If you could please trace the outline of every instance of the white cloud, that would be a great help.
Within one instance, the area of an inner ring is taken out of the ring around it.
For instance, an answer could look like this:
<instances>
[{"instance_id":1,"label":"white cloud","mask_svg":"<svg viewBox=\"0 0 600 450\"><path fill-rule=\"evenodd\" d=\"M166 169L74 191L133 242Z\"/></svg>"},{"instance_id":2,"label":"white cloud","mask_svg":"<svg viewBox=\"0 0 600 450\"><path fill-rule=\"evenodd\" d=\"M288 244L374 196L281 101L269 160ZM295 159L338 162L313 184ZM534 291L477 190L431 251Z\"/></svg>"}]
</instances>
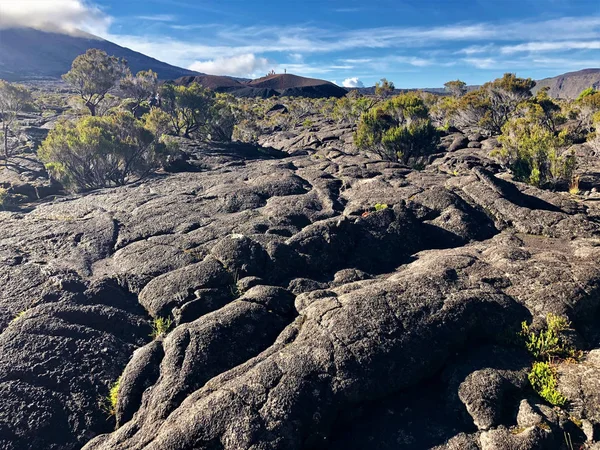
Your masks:
<instances>
[{"instance_id":1,"label":"white cloud","mask_svg":"<svg viewBox=\"0 0 600 450\"><path fill-rule=\"evenodd\" d=\"M345 79L342 83L342 86L348 88L360 88L364 87L364 85L362 81L358 78L356 77L352 77L354 78L349 78Z\"/></svg>"},{"instance_id":2,"label":"white cloud","mask_svg":"<svg viewBox=\"0 0 600 450\"><path fill-rule=\"evenodd\" d=\"M95 34L105 34L113 20L97 7L80 0L30 0L8 1L2 0L0 4L0 28L19 27L28 27L51 31L57 31L71 33L82 30Z\"/></svg>"},{"instance_id":3,"label":"white cloud","mask_svg":"<svg viewBox=\"0 0 600 450\"><path fill-rule=\"evenodd\" d=\"M155 15L144 15L136 16L136 19L159 22L172 22L176 20L176 18L174 15L162 14L159 14Z\"/></svg>"},{"instance_id":4,"label":"white cloud","mask_svg":"<svg viewBox=\"0 0 600 450\"><path fill-rule=\"evenodd\" d=\"M270 62L266 58L258 57L251 53L250 54L240 55L227 58L218 58L206 61L197 61L190 65L188 69L204 73L214 75L226 75L243 77L252 75L258 72L267 72L271 66Z\"/></svg>"},{"instance_id":5,"label":"white cloud","mask_svg":"<svg viewBox=\"0 0 600 450\"><path fill-rule=\"evenodd\" d=\"M462 61L475 67L481 69L487 69L496 68L500 65L495 59L491 58L464 58Z\"/></svg>"},{"instance_id":6,"label":"white cloud","mask_svg":"<svg viewBox=\"0 0 600 450\"><path fill-rule=\"evenodd\" d=\"M556 51L579 50L600 50L600 41L562 41L540 42L530 42L509 46L505 46L500 49L501 53L506 54L510 54L520 52L541 52Z\"/></svg>"}]
</instances>

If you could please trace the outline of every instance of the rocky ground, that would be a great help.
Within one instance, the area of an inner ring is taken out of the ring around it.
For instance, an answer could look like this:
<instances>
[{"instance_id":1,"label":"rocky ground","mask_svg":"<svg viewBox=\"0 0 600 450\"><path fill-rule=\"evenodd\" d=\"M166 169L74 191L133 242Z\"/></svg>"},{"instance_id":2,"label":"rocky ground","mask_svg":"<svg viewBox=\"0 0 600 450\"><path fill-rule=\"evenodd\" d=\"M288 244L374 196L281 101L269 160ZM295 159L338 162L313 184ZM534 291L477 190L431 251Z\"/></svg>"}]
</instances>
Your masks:
<instances>
[{"instance_id":1,"label":"rocky ground","mask_svg":"<svg viewBox=\"0 0 600 450\"><path fill-rule=\"evenodd\" d=\"M566 448L565 437L571 438L574 448L600 448L600 204L597 156L581 145L582 195L545 191L513 182L488 155L496 142L476 136L450 135L444 138L444 150L421 172L353 153L351 128L323 122L313 128L277 133L260 139L267 150L240 144L224 146L187 143L170 170L142 183L75 196L53 193L36 197L0 215L0 404L0 449L174 449L471 449L494 450ZM570 400L564 409L552 408L533 392L526 377L533 361L517 336L522 320L540 326L548 313L565 314L573 323L572 339L584 353L580 361L559 365L559 388ZM151 320L170 316L175 322L170 333L152 339ZM121 377L116 416L107 415L105 400L113 383ZM41 174L21 184L50 186ZM376 212L375 203L389 206Z\"/></svg>"}]
</instances>

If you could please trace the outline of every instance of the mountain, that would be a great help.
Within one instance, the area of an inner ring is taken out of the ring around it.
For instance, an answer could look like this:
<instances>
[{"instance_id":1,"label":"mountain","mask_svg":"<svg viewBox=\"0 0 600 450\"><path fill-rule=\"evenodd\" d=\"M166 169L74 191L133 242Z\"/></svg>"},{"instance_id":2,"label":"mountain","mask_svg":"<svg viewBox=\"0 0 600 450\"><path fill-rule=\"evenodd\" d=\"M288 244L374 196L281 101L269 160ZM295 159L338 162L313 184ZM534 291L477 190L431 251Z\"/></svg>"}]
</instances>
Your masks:
<instances>
[{"instance_id":1,"label":"mountain","mask_svg":"<svg viewBox=\"0 0 600 450\"><path fill-rule=\"evenodd\" d=\"M174 81L180 85L188 85L194 82L218 92L228 93L240 97L257 97L266 98L276 96L322 98L334 97L339 98L347 94L347 90L327 81L318 79L308 78L290 74L274 74L254 80L246 81L223 76L206 75L182 77Z\"/></svg>"},{"instance_id":2,"label":"mountain","mask_svg":"<svg viewBox=\"0 0 600 450\"><path fill-rule=\"evenodd\" d=\"M172 79L187 75L199 75L196 72L173 66L98 37L83 32L73 35L42 31L30 28L8 28L0 30L0 79L5 79L11 81L24 81L34 79L57 79L70 69L72 61L79 55L91 48L97 48L105 51L110 55L126 58L133 73L143 70L151 69L157 73L160 79Z\"/></svg>"},{"instance_id":3,"label":"mountain","mask_svg":"<svg viewBox=\"0 0 600 450\"><path fill-rule=\"evenodd\" d=\"M593 87L600 90L600 68L591 68L578 71L566 73L555 77L538 80L536 86L531 90L535 93L543 87L550 87L549 95L556 98L575 99L585 88Z\"/></svg>"}]
</instances>

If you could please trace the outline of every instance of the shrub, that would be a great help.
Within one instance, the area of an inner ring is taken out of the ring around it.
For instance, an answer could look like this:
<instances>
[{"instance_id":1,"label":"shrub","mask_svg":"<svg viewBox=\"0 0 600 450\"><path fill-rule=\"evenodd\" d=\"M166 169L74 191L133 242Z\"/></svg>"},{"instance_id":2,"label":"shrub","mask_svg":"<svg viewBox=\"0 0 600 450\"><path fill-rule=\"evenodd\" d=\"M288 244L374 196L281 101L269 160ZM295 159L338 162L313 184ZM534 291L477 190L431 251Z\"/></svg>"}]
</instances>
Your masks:
<instances>
[{"instance_id":1,"label":"shrub","mask_svg":"<svg viewBox=\"0 0 600 450\"><path fill-rule=\"evenodd\" d=\"M516 77L514 74L507 73L503 77L484 84L480 89L472 91L461 97L457 105L454 120L458 127L465 128L476 128L484 134L500 134L505 123L510 119L521 102L531 97L531 90L535 85L535 81Z\"/></svg>"},{"instance_id":2,"label":"shrub","mask_svg":"<svg viewBox=\"0 0 600 450\"><path fill-rule=\"evenodd\" d=\"M424 156L437 152L439 137L428 116L428 110L421 98L414 94L404 94L391 99L376 107L364 113L361 117L355 137L355 143L359 149L373 152L383 159L408 164L419 164Z\"/></svg>"},{"instance_id":3,"label":"shrub","mask_svg":"<svg viewBox=\"0 0 600 450\"><path fill-rule=\"evenodd\" d=\"M235 100L232 96L225 94L216 94L215 100L210 109L210 117L207 124L207 128L206 137L212 141L225 142L231 142L237 119L231 106Z\"/></svg>"},{"instance_id":4,"label":"shrub","mask_svg":"<svg viewBox=\"0 0 600 450\"><path fill-rule=\"evenodd\" d=\"M172 326L172 320L169 318L164 318L160 317L155 319L154 320L152 326L152 332L150 336L154 339L160 336L165 335L168 333Z\"/></svg>"},{"instance_id":5,"label":"shrub","mask_svg":"<svg viewBox=\"0 0 600 450\"><path fill-rule=\"evenodd\" d=\"M357 91L351 91L350 93L336 101L332 113L332 118L339 122L348 122L353 124L357 122L363 114L372 108L379 101L376 99L367 97L362 95Z\"/></svg>"},{"instance_id":6,"label":"shrub","mask_svg":"<svg viewBox=\"0 0 600 450\"><path fill-rule=\"evenodd\" d=\"M128 72L124 79L121 80L120 87L126 96L133 98L133 103L131 107L131 111L135 116L142 102L157 92L158 88L158 77L156 73L151 70L147 71L140 71L134 76Z\"/></svg>"},{"instance_id":7,"label":"shrub","mask_svg":"<svg viewBox=\"0 0 600 450\"><path fill-rule=\"evenodd\" d=\"M51 175L66 187L72 190L86 190L125 184L143 179L161 166L169 151L166 145L160 142L158 138L130 113L121 112L114 115L103 117L85 117L76 122L62 121L50 132L38 151L38 155Z\"/></svg>"},{"instance_id":8,"label":"shrub","mask_svg":"<svg viewBox=\"0 0 600 450\"><path fill-rule=\"evenodd\" d=\"M540 396L551 404L557 406L562 406L566 403L567 398L557 390L557 381L554 368L548 363L544 362L535 362L528 376L530 383L533 388Z\"/></svg>"},{"instance_id":9,"label":"shrub","mask_svg":"<svg viewBox=\"0 0 600 450\"><path fill-rule=\"evenodd\" d=\"M160 92L162 100L162 110L169 114L175 134L190 138L192 133L196 133L201 138L206 138L209 133L208 125L212 115L212 110L215 101L213 92L204 88L197 83L193 83L188 86L177 86L170 84L163 85Z\"/></svg>"},{"instance_id":10,"label":"shrub","mask_svg":"<svg viewBox=\"0 0 600 450\"><path fill-rule=\"evenodd\" d=\"M546 123L547 116L541 105L533 103L527 105L522 117L513 117L502 128L502 134L499 139L502 149L492 154L498 156L500 160L511 168L516 179L541 187L549 184L554 186L560 183L569 185L572 181L576 164L576 159L574 153L565 151L566 141L566 132L557 133L552 131Z\"/></svg>"},{"instance_id":11,"label":"shrub","mask_svg":"<svg viewBox=\"0 0 600 450\"><path fill-rule=\"evenodd\" d=\"M376 203L374 206L375 210L377 211L381 211L387 209L388 209L389 206L387 204L381 203Z\"/></svg>"}]
</instances>

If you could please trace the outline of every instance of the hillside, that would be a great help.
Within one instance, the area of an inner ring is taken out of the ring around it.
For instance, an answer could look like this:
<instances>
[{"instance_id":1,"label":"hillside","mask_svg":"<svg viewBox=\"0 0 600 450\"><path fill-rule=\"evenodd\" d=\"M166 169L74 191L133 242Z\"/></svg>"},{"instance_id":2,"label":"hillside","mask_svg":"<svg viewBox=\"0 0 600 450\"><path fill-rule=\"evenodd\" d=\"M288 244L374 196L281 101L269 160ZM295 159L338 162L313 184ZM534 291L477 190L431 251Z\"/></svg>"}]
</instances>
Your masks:
<instances>
[{"instance_id":1,"label":"hillside","mask_svg":"<svg viewBox=\"0 0 600 450\"><path fill-rule=\"evenodd\" d=\"M89 34L83 33L77 36L58 33L46 32L30 28L9 28L0 30L0 79L5 79L11 81L24 81L32 79L56 79L69 70L73 59L91 48L97 48L105 51L109 54L125 58L134 74L138 71L151 69L157 73L161 79L172 79L187 75L197 75L199 73L173 66L116 44Z\"/></svg>"},{"instance_id":2,"label":"hillside","mask_svg":"<svg viewBox=\"0 0 600 450\"><path fill-rule=\"evenodd\" d=\"M600 68L591 68L574 72L570 72L555 77L538 80L536 85L532 92L536 92L543 87L550 87L549 95L555 98L560 98L573 99L577 97L581 91L592 86L596 89L600 89Z\"/></svg>"},{"instance_id":3,"label":"hillside","mask_svg":"<svg viewBox=\"0 0 600 450\"><path fill-rule=\"evenodd\" d=\"M275 74L246 82L223 76L205 75L193 77L184 77L174 80L176 84L188 85L193 82L198 83L217 92L227 92L239 97L256 97L267 98L276 96L320 98L334 97L339 98L347 94L347 90L327 81L323 80L303 77L291 74Z\"/></svg>"}]
</instances>

